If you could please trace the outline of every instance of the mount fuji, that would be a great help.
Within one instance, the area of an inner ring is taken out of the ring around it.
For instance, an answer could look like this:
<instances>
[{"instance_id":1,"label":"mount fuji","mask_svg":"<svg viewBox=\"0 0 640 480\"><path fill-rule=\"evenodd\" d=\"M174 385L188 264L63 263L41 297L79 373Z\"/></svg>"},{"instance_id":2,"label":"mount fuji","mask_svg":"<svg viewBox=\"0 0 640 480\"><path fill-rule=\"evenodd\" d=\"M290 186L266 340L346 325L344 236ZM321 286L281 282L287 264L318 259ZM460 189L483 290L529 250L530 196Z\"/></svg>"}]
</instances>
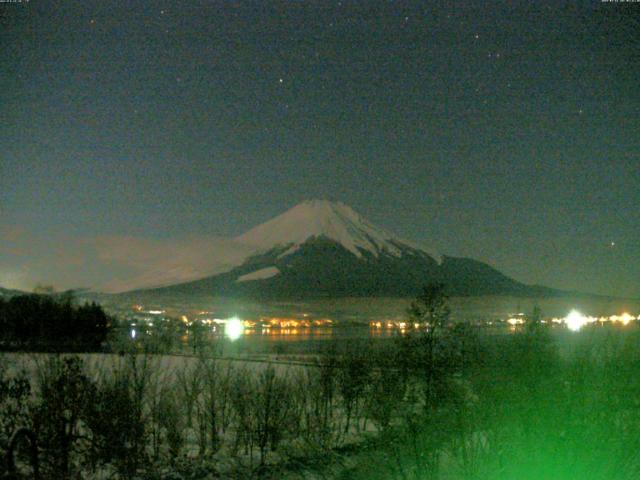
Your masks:
<instances>
[{"instance_id":1,"label":"mount fuji","mask_svg":"<svg viewBox=\"0 0 640 480\"><path fill-rule=\"evenodd\" d=\"M159 294L190 294L256 298L263 299L293 299L337 297L415 296L427 282L443 282L451 295L483 295L494 294L532 296L553 294L554 290L543 287L525 285L506 276L487 264L471 259L437 255L398 238L371 223L345 204L323 200L309 200L233 239L239 247L250 253L223 272L185 282L136 292Z\"/></svg>"}]
</instances>

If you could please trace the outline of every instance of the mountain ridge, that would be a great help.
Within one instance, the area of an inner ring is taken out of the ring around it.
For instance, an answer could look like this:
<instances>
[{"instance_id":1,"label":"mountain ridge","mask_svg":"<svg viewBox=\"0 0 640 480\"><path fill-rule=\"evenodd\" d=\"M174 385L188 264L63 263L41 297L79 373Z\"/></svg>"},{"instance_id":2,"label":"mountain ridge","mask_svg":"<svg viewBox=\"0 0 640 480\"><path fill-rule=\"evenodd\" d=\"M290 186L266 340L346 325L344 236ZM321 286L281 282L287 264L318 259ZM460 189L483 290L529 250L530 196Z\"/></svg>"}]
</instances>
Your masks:
<instances>
[{"instance_id":1,"label":"mountain ridge","mask_svg":"<svg viewBox=\"0 0 640 480\"><path fill-rule=\"evenodd\" d=\"M323 200L310 200L301 203L268 221L235 238L240 243L251 246L254 250L245 260L227 271L186 282L142 291L163 294L203 294L270 299L298 299L323 297L410 296L417 294L424 284L431 282L443 282L451 295L482 295L497 294L531 296L554 295L559 291L545 287L530 286L506 276L492 266L478 260L435 254L398 239L385 230L374 225L345 204Z\"/></svg>"}]
</instances>

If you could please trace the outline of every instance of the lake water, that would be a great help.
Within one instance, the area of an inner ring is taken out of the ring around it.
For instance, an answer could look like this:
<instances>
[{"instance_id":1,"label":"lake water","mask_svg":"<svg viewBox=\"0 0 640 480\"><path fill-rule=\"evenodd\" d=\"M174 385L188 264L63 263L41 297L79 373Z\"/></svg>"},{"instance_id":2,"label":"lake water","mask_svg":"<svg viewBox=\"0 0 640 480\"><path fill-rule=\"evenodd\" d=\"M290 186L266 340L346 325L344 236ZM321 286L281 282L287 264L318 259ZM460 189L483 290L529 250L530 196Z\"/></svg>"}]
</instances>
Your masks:
<instances>
[{"instance_id":1,"label":"lake water","mask_svg":"<svg viewBox=\"0 0 640 480\"><path fill-rule=\"evenodd\" d=\"M330 340L337 344L359 341L389 339L402 334L397 328L371 329L369 322L398 322L407 320L407 310L412 300L393 298L351 298L318 300L303 302L289 302L265 303L216 298L201 298L196 300L157 304L152 307L165 310L167 315L177 318L184 314L191 319L204 318L227 318L235 316L243 320L254 320L276 317L294 319L331 319L335 326L331 327L262 329L259 321L255 328L246 329L237 340L231 341L212 334L209 338L211 344L216 342L227 352L250 352L254 353L278 351L293 352L319 349ZM627 312L635 316L640 315L640 301L603 298L568 297L536 299L502 296L482 297L454 297L449 300L452 322L484 323L506 319L517 313L530 314L536 305L540 307L544 317L564 317L572 310L578 310L586 315L600 317L620 314ZM509 333L509 328L491 328L492 333ZM182 339L182 350L189 352L188 339Z\"/></svg>"}]
</instances>

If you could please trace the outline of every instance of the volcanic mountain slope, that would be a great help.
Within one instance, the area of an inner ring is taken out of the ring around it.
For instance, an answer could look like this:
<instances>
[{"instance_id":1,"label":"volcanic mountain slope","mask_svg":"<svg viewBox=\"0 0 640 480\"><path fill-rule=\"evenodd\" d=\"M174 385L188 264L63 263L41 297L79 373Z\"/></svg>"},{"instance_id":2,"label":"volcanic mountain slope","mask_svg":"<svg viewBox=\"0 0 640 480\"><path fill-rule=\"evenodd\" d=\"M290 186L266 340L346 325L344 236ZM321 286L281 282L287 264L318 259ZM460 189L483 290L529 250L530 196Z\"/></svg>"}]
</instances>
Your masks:
<instances>
[{"instance_id":1,"label":"volcanic mountain slope","mask_svg":"<svg viewBox=\"0 0 640 480\"><path fill-rule=\"evenodd\" d=\"M1 287L0 288L0 298L9 298L13 296L22 295L26 294L28 292L24 292L19 290L12 289L8 289Z\"/></svg>"},{"instance_id":2,"label":"volcanic mountain slope","mask_svg":"<svg viewBox=\"0 0 640 480\"><path fill-rule=\"evenodd\" d=\"M553 290L540 287L531 287L511 279L488 265L476 260L433 255L416 246L400 240L372 224L345 204L321 200L312 200L301 203L283 214L235 238L238 243L252 248L254 253L237 266L223 273L184 283L156 289L151 292L161 294L201 294L231 296L246 296L265 299L278 299L361 296L413 296L428 282L438 281L445 283L452 295L476 295L493 294L538 295L550 294Z\"/></svg>"}]
</instances>

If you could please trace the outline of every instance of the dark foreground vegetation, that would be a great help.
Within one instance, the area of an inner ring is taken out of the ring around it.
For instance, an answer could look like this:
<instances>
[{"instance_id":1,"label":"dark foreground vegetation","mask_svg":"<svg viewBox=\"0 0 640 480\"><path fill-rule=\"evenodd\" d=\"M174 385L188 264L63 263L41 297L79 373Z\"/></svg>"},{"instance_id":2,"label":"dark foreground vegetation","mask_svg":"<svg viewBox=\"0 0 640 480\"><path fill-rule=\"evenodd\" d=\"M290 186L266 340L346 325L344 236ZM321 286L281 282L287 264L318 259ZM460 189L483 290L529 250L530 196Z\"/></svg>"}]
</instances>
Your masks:
<instances>
[{"instance_id":1,"label":"dark foreground vegetation","mask_svg":"<svg viewBox=\"0 0 640 480\"><path fill-rule=\"evenodd\" d=\"M16 355L0 358L0 453L7 453L10 435L19 427L27 427L36 437L41 478L197 479L202 478L292 478L490 480L599 480L636 479L640 473L640 332L632 328L592 328L570 336L550 331L533 316L527 326L514 335L487 336L466 325L447 326L449 312L440 287L428 287L410 310L414 320L429 322L431 327L385 343L358 342L341 349L331 349L317 358L315 367L235 363L203 356L189 359L136 354L105 356L97 364L95 356L41 355L26 362L24 371L16 367ZM12 456L27 479L32 475L26 442L19 442Z\"/></svg>"},{"instance_id":2,"label":"dark foreground vegetation","mask_svg":"<svg viewBox=\"0 0 640 480\"><path fill-rule=\"evenodd\" d=\"M0 297L0 350L55 351L96 351L100 349L110 330L112 322L99 305L95 304L76 305L72 293L56 295L47 295L35 294L14 296L6 300Z\"/></svg>"}]
</instances>

